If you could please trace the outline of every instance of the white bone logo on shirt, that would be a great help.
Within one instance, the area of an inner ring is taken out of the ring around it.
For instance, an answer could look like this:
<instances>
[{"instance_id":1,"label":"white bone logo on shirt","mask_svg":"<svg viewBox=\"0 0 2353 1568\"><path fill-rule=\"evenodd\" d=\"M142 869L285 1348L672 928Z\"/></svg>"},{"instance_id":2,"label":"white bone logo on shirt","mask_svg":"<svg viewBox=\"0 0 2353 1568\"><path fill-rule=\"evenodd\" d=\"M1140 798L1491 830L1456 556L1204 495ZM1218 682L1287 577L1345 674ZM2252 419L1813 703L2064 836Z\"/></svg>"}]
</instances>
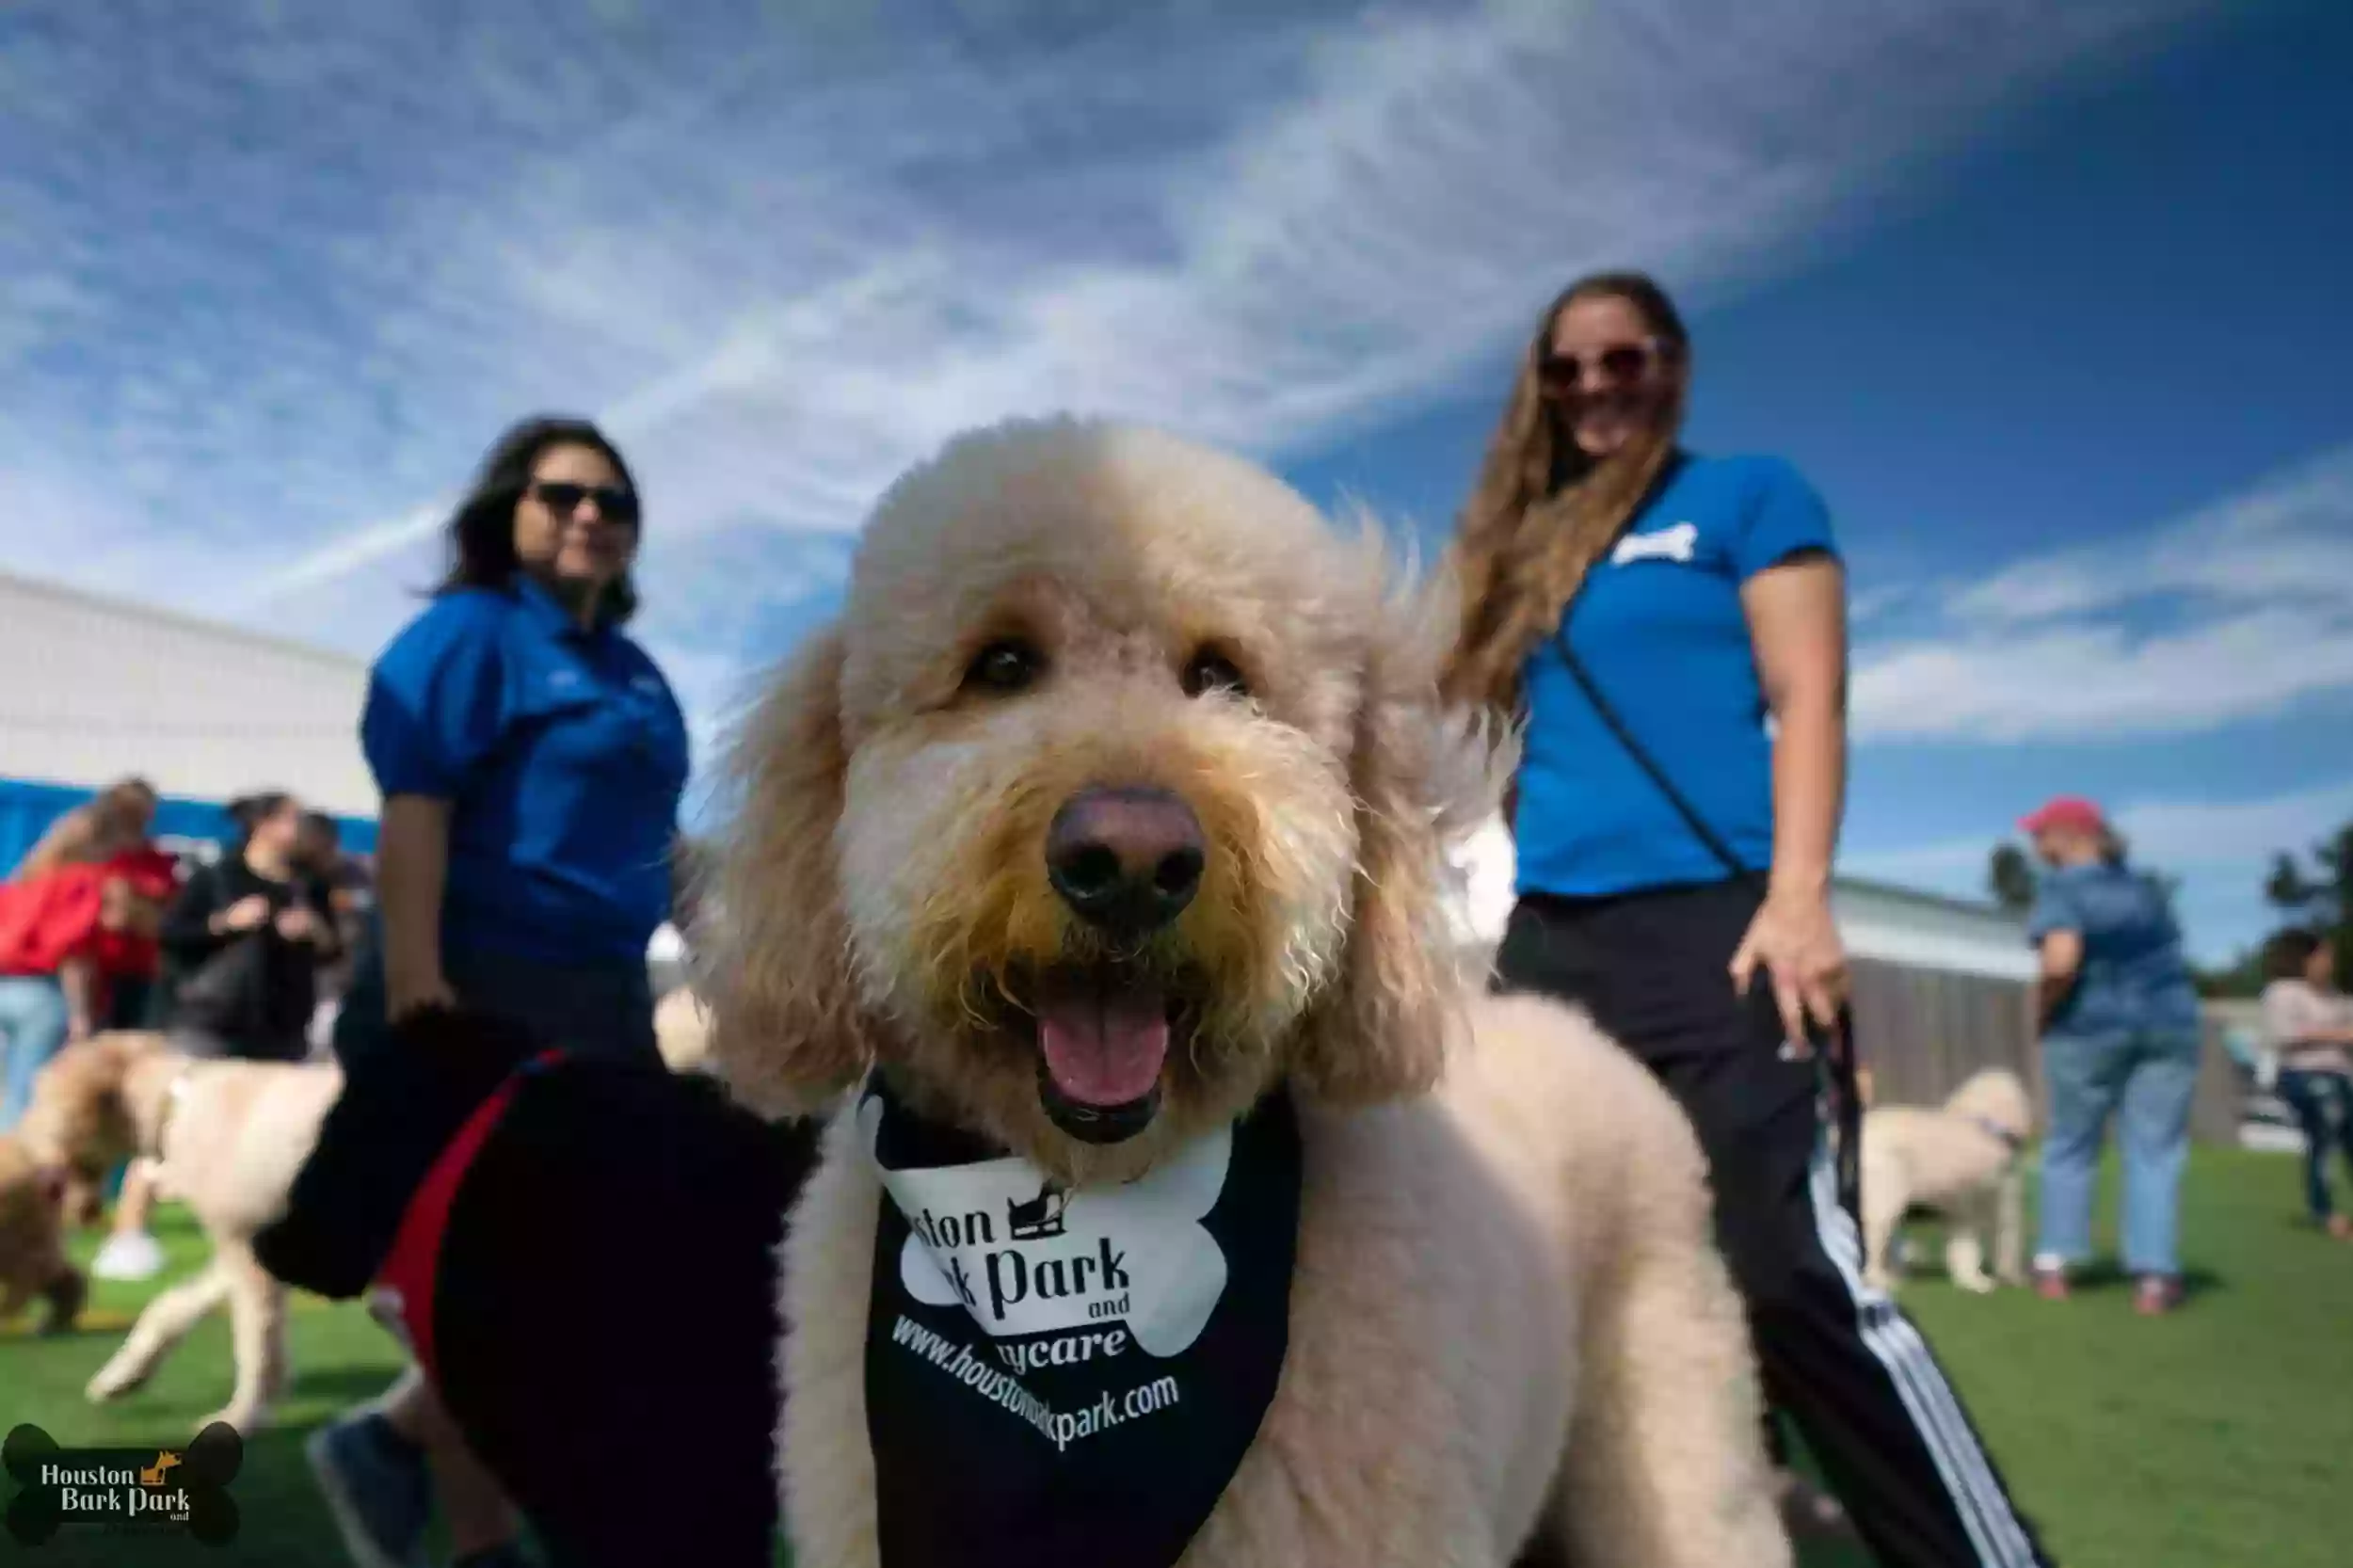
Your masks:
<instances>
[{"instance_id":1,"label":"white bone logo on shirt","mask_svg":"<svg viewBox=\"0 0 2353 1568\"><path fill-rule=\"evenodd\" d=\"M902 1285L915 1300L936 1306L960 1305L993 1337L1023 1336L1087 1326L1124 1325L1139 1349L1162 1358L1187 1350L1205 1327L1225 1288L1229 1268L1220 1247L1199 1221L1215 1206L1226 1176L1234 1136L1230 1125L1196 1141L1171 1161L1123 1188L1061 1193L1029 1162L1014 1157L947 1167L877 1171L912 1230L899 1257ZM871 1159L882 1112L880 1100L869 1098L859 1115Z\"/></svg>"},{"instance_id":2,"label":"white bone logo on shirt","mask_svg":"<svg viewBox=\"0 0 2353 1568\"><path fill-rule=\"evenodd\" d=\"M1655 532L1626 535L1618 544L1612 553L1612 564L1622 565L1645 559L1663 559L1687 564L1693 559L1698 535L1696 523L1683 521Z\"/></svg>"}]
</instances>

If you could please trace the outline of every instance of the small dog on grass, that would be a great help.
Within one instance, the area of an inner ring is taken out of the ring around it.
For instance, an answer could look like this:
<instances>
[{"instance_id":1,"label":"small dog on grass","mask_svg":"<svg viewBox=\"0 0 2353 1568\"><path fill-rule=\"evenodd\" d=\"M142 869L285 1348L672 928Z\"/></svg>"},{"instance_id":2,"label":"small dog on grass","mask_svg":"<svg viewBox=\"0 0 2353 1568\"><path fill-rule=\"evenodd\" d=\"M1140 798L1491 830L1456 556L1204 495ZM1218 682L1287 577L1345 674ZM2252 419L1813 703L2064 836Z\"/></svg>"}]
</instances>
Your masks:
<instances>
[{"instance_id":1,"label":"small dog on grass","mask_svg":"<svg viewBox=\"0 0 2353 1568\"><path fill-rule=\"evenodd\" d=\"M1914 1207L1941 1212L1950 1220L1945 1256L1949 1276L1960 1288L1982 1294L2002 1284L2025 1284L2022 1154L2033 1128L2032 1103L2019 1076L2005 1069L1986 1069L1968 1078L1940 1107L1872 1106L1863 1119L1859 1151L1867 1282L1883 1290L1893 1290L1899 1275L1890 1253L1903 1216ZM1988 1236L1993 1240L1993 1271L1986 1271Z\"/></svg>"},{"instance_id":2,"label":"small dog on grass","mask_svg":"<svg viewBox=\"0 0 2353 1568\"><path fill-rule=\"evenodd\" d=\"M200 1319L225 1303L230 1310L235 1373L230 1401L197 1426L222 1421L248 1434L264 1425L288 1377L285 1348L286 1290L253 1257L250 1240L278 1212L342 1080L335 1066L191 1058L153 1033L115 1032L70 1045L42 1070L19 1133L37 1160L74 1173L92 1189L114 1166L137 1154L159 1159L162 1192L184 1201L211 1245L212 1256L199 1276L159 1293L143 1310L122 1346L87 1385L92 1402L107 1401L137 1388Z\"/></svg>"}]
</instances>

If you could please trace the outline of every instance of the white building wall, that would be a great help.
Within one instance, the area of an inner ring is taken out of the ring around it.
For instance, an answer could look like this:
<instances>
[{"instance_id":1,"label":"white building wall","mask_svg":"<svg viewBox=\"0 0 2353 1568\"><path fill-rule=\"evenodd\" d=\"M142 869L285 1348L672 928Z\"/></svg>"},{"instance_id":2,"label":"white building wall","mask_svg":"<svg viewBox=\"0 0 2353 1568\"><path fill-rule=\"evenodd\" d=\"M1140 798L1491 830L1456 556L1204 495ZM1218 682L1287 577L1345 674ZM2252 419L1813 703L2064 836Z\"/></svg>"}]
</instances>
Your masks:
<instances>
[{"instance_id":1,"label":"white building wall","mask_svg":"<svg viewBox=\"0 0 2353 1568\"><path fill-rule=\"evenodd\" d=\"M315 807L339 814L373 817L379 805L358 744L357 727L366 684L366 664L335 653L0 573L0 776L92 788L131 773L148 776L168 795L218 800L261 788L285 788Z\"/></svg>"}]
</instances>

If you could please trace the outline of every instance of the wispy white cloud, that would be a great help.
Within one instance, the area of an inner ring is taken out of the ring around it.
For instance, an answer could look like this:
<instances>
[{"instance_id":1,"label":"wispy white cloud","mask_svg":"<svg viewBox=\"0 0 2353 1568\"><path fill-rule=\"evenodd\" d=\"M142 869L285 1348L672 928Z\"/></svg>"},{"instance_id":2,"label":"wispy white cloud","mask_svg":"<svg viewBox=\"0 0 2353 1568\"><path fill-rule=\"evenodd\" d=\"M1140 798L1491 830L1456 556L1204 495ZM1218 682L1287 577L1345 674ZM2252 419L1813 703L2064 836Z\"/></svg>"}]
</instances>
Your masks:
<instances>
[{"instance_id":1,"label":"wispy white cloud","mask_svg":"<svg viewBox=\"0 0 2353 1568\"><path fill-rule=\"evenodd\" d=\"M20 498L0 559L366 649L390 632L432 568L432 521L498 426L540 407L594 412L628 448L648 492L648 637L708 692L838 584L840 557L798 542L842 534L889 476L960 425L1014 412L1073 408L1149 419L1273 457L1397 411L1488 354L1567 273L1632 258L1705 299L1785 264L1812 225L1910 156L1951 141L2017 92L2154 35L2194 0L1961 0L1929 8L1792 0L1267 7L1233 0L1131 7L946 3L881 30L879 7L346 7L328 22L270 3L97 8L40 0L0 16L0 256L14 308L0 334L0 489Z\"/></svg>"},{"instance_id":2,"label":"wispy white cloud","mask_svg":"<svg viewBox=\"0 0 2353 1568\"><path fill-rule=\"evenodd\" d=\"M1889 638L1861 627L1853 688L1855 731L1864 741L2097 741L2190 732L2274 714L2316 695L2353 688L2353 443L2346 444L2168 526L2013 562L1987 580L1913 598L1939 603L1929 630Z\"/></svg>"},{"instance_id":3,"label":"wispy white cloud","mask_svg":"<svg viewBox=\"0 0 2353 1568\"><path fill-rule=\"evenodd\" d=\"M1953 597L1949 612L1965 622L1994 628L2016 627L2090 614L2161 595L2181 595L2222 606L2276 606L2283 603L2342 605L2353 577L2353 443L2347 443L2181 520L2123 543L2062 551L2017 562Z\"/></svg>"}]
</instances>

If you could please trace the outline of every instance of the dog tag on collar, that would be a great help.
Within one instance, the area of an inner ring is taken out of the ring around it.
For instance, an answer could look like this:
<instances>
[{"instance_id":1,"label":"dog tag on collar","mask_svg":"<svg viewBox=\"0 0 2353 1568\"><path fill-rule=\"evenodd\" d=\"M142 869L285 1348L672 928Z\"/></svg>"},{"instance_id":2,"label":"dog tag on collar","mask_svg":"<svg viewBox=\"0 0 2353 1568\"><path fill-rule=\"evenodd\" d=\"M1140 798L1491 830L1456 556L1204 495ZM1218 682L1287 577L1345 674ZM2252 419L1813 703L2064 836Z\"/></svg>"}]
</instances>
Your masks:
<instances>
[{"instance_id":1,"label":"dog tag on collar","mask_svg":"<svg viewBox=\"0 0 2353 1568\"><path fill-rule=\"evenodd\" d=\"M858 1123L889 1200L879 1207L864 1377L883 1568L960 1568L978 1561L1018 1561L1026 1568L1167 1568L1180 1557L1229 1483L1273 1400L1285 1354L1300 1202L1300 1144L1292 1103L1281 1093L1127 1187L1064 1192L1026 1161L915 1115L875 1078L862 1092Z\"/></svg>"}]
</instances>

